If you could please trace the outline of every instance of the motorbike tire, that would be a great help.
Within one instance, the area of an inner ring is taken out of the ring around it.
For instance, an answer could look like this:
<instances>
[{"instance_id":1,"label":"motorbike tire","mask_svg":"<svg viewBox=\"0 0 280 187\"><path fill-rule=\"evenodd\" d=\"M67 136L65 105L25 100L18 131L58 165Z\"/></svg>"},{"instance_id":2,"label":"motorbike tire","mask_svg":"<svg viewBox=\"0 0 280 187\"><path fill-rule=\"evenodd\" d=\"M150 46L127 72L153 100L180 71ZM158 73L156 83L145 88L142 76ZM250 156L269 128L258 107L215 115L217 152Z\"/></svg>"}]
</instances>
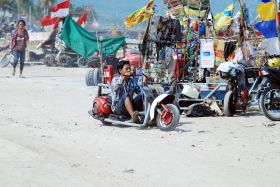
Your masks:
<instances>
[{"instance_id":1,"label":"motorbike tire","mask_svg":"<svg viewBox=\"0 0 280 187\"><path fill-rule=\"evenodd\" d=\"M54 66L55 64L55 57L53 55L49 54L48 54L44 57L44 61L43 61L46 66Z\"/></svg>"},{"instance_id":2,"label":"motorbike tire","mask_svg":"<svg viewBox=\"0 0 280 187\"><path fill-rule=\"evenodd\" d=\"M72 67L73 66L73 62L70 56L66 55L61 55L59 58L59 65L63 67Z\"/></svg>"},{"instance_id":3,"label":"motorbike tire","mask_svg":"<svg viewBox=\"0 0 280 187\"><path fill-rule=\"evenodd\" d=\"M260 97L259 104L261 110L267 118L271 120L272 121L280 121L280 114L279 112L279 117L277 116L275 117L270 115L267 111L265 107L265 98L266 94L273 90L279 90L280 93L280 89L275 89L270 87L266 89L265 89L261 95Z\"/></svg>"},{"instance_id":4,"label":"motorbike tire","mask_svg":"<svg viewBox=\"0 0 280 187\"><path fill-rule=\"evenodd\" d=\"M86 72L85 81L87 86L94 86L94 81L93 79L94 75L94 71L95 73L94 69L90 69Z\"/></svg>"},{"instance_id":5,"label":"motorbike tire","mask_svg":"<svg viewBox=\"0 0 280 187\"><path fill-rule=\"evenodd\" d=\"M173 104L166 104L165 106L171 111L173 118L171 122L167 125L163 120L161 115L158 113L157 112L156 120L156 124L159 129L163 131L173 131L177 126L179 122L179 111L177 107Z\"/></svg>"},{"instance_id":6,"label":"motorbike tire","mask_svg":"<svg viewBox=\"0 0 280 187\"><path fill-rule=\"evenodd\" d=\"M88 67L88 60L86 58L82 57L81 57L77 60L77 64L79 68L80 67L83 68Z\"/></svg>"},{"instance_id":7,"label":"motorbike tire","mask_svg":"<svg viewBox=\"0 0 280 187\"><path fill-rule=\"evenodd\" d=\"M225 116L230 117L234 115L236 111L236 109L233 102L233 93L232 91L228 91L225 96L224 99L224 114Z\"/></svg>"}]
</instances>

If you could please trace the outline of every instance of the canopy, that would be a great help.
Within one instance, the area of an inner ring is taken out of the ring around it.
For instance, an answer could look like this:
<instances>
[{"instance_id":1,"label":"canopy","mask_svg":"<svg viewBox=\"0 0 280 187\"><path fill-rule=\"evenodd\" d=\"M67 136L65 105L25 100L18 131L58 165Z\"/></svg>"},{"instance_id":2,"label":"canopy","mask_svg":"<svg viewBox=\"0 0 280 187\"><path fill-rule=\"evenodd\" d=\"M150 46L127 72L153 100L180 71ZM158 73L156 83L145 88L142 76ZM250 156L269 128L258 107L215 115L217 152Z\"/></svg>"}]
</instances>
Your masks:
<instances>
[{"instance_id":1,"label":"canopy","mask_svg":"<svg viewBox=\"0 0 280 187\"><path fill-rule=\"evenodd\" d=\"M101 40L103 41L98 40L98 38L79 25L69 16L67 16L65 20L63 25L63 29L61 34L60 37L65 43L68 47L79 54L84 57L88 57L92 55L93 55L94 52L99 51L100 47L101 44L102 47L102 51L103 55L107 55L115 53L125 42L125 37L123 36L112 38L108 38Z\"/></svg>"}]
</instances>

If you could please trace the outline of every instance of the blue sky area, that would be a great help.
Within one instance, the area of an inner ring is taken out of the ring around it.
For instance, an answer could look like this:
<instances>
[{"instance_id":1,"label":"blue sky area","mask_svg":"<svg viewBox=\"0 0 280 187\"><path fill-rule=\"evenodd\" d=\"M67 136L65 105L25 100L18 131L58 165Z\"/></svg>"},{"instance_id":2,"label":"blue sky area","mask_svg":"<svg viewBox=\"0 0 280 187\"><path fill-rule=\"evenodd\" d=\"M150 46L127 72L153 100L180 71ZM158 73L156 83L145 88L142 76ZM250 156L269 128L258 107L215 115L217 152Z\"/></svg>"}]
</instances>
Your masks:
<instances>
[{"instance_id":1,"label":"blue sky area","mask_svg":"<svg viewBox=\"0 0 280 187\"><path fill-rule=\"evenodd\" d=\"M105 25L109 25L113 24L117 25L122 26L126 16L132 12L144 6L149 0L71 0L71 4L72 3L77 6L85 6L89 5L93 6L97 14L100 26ZM231 2L235 2L236 11L238 11L238 0L212 0L212 4L211 7L214 14L221 11L227 7ZM261 2L260 0L247 0L246 2L249 9L251 19L257 15L256 8L257 4ZM163 4L163 0L155 0L156 9L159 15L164 15L167 6ZM58 0L59 3L64 0Z\"/></svg>"}]
</instances>

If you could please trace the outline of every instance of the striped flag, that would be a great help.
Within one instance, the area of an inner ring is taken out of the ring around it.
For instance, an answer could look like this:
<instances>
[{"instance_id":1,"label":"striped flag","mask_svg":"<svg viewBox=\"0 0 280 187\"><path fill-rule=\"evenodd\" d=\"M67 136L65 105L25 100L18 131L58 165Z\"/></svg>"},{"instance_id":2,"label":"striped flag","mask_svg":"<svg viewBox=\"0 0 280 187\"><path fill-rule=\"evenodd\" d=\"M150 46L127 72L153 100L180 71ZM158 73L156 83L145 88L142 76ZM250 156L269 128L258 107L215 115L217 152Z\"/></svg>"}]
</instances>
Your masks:
<instances>
[{"instance_id":1,"label":"striped flag","mask_svg":"<svg viewBox=\"0 0 280 187\"><path fill-rule=\"evenodd\" d=\"M67 17L65 16L69 15L70 1L71 0L66 0L66 1L59 3L54 7L50 9L51 13L51 17L53 18L54 17Z\"/></svg>"}]
</instances>

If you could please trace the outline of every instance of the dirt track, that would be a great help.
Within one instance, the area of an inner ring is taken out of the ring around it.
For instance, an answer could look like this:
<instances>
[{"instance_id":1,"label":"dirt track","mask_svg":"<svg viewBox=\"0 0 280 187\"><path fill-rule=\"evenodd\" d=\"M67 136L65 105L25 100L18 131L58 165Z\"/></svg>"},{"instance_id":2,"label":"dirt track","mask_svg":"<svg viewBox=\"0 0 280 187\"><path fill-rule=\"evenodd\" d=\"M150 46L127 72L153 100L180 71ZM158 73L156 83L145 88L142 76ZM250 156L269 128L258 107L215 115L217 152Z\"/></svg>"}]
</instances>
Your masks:
<instances>
[{"instance_id":1,"label":"dirt track","mask_svg":"<svg viewBox=\"0 0 280 187\"><path fill-rule=\"evenodd\" d=\"M86 87L84 79L86 69L72 68L50 68L42 66L26 66L24 73L26 78L22 79L17 77L10 77L12 68L8 67L0 70L0 186L114 186L171 186L199 186L216 186L279 186L280 160L280 124L270 122L264 117L256 113L230 118L221 117L211 118L187 118L181 115L181 125L173 132L162 132L157 129L139 130L135 128L124 128L108 126L102 126L99 122L92 119L87 113L91 106L91 101L95 93L93 87Z\"/></svg>"}]
</instances>

